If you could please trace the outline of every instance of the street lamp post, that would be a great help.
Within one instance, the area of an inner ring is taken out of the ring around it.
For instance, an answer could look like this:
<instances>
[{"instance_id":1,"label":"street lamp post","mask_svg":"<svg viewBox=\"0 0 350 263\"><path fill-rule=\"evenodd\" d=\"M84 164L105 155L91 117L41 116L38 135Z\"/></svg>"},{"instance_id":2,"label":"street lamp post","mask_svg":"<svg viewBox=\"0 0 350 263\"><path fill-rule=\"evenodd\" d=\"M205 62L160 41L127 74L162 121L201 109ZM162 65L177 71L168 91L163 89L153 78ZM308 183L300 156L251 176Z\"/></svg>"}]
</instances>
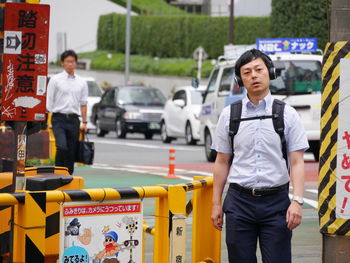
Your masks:
<instances>
[{"instance_id":1,"label":"street lamp post","mask_svg":"<svg viewBox=\"0 0 350 263\"><path fill-rule=\"evenodd\" d=\"M130 69L129 70L130 64L130 44L131 36L130 32L131 28L131 4L132 0L127 0L127 6L126 25L126 32L125 51L125 85L127 85L129 81L129 77Z\"/></svg>"},{"instance_id":2,"label":"street lamp post","mask_svg":"<svg viewBox=\"0 0 350 263\"><path fill-rule=\"evenodd\" d=\"M230 10L229 26L228 39L229 44L233 44L234 42L234 0L230 0L229 10Z\"/></svg>"}]
</instances>

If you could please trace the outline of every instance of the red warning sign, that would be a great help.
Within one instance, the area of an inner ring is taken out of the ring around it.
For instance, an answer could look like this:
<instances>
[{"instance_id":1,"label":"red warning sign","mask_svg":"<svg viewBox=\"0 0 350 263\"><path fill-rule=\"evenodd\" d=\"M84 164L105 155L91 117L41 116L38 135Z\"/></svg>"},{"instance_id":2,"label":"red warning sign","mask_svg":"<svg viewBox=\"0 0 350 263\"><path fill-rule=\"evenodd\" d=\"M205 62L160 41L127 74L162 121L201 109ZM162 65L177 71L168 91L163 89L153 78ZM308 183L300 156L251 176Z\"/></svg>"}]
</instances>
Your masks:
<instances>
[{"instance_id":1,"label":"red warning sign","mask_svg":"<svg viewBox=\"0 0 350 263\"><path fill-rule=\"evenodd\" d=\"M40 121L45 120L46 106L46 94L48 59L49 21L50 11L50 5L17 3L5 3L4 30L4 45L3 66L1 120L28 121Z\"/></svg>"}]
</instances>

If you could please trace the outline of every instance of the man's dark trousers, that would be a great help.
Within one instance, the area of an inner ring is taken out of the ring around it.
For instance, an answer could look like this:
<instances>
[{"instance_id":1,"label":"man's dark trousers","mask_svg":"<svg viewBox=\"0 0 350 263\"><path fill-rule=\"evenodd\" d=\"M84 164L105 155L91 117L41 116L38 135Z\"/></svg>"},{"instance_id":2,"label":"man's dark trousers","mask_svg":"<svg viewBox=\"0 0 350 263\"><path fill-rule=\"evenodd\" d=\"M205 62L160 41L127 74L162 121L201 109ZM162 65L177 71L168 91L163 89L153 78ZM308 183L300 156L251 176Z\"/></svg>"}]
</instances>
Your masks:
<instances>
[{"instance_id":1,"label":"man's dark trousers","mask_svg":"<svg viewBox=\"0 0 350 263\"><path fill-rule=\"evenodd\" d=\"M226 235L226 240L230 263L257 263L256 253L257 245L257 240L259 240L259 244L262 256L263 263L291 263L291 243L292 231L287 228L286 217L286 213L290 203L288 195L288 190L284 190L280 192L265 196L253 196L230 187L224 200L223 209L225 213Z\"/></svg>"},{"instance_id":2,"label":"man's dark trousers","mask_svg":"<svg viewBox=\"0 0 350 263\"><path fill-rule=\"evenodd\" d=\"M52 118L52 126L56 142L56 154L55 165L60 166L67 167L70 174L73 174L75 157L77 147L77 143L79 139L80 122L77 114L69 114L53 113Z\"/></svg>"}]
</instances>

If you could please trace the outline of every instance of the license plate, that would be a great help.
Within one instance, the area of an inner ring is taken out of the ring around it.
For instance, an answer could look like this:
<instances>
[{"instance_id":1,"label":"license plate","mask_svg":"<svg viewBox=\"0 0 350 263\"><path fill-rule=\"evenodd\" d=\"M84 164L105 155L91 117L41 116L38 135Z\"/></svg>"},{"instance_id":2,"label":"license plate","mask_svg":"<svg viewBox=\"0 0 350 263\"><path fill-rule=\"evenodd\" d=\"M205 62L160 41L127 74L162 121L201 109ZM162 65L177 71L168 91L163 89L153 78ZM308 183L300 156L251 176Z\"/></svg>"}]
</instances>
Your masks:
<instances>
[{"instance_id":1,"label":"license plate","mask_svg":"<svg viewBox=\"0 0 350 263\"><path fill-rule=\"evenodd\" d=\"M160 129L160 124L156 122L153 122L149 123L149 129Z\"/></svg>"}]
</instances>

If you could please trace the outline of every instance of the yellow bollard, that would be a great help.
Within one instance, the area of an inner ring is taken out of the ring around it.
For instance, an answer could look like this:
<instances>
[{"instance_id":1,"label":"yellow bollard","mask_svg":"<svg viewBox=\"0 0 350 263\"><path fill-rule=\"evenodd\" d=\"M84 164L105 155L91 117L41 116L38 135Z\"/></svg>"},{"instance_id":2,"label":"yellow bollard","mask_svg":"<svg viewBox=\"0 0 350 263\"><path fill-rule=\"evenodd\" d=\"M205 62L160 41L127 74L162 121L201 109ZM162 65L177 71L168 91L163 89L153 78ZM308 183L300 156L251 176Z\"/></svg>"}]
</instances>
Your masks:
<instances>
[{"instance_id":1,"label":"yellow bollard","mask_svg":"<svg viewBox=\"0 0 350 263\"><path fill-rule=\"evenodd\" d=\"M213 227L211 220L212 198L213 191L212 182L210 186L200 188L195 190L193 196L193 210L192 243L192 262L195 263L202 261L208 258L212 259L212 262L221 262L221 232ZM207 177L194 177L194 180L199 180Z\"/></svg>"},{"instance_id":2,"label":"yellow bollard","mask_svg":"<svg viewBox=\"0 0 350 263\"><path fill-rule=\"evenodd\" d=\"M155 227L156 231L154 237L154 254L153 263L160 263L169 262L169 213L168 196L156 197Z\"/></svg>"}]
</instances>

